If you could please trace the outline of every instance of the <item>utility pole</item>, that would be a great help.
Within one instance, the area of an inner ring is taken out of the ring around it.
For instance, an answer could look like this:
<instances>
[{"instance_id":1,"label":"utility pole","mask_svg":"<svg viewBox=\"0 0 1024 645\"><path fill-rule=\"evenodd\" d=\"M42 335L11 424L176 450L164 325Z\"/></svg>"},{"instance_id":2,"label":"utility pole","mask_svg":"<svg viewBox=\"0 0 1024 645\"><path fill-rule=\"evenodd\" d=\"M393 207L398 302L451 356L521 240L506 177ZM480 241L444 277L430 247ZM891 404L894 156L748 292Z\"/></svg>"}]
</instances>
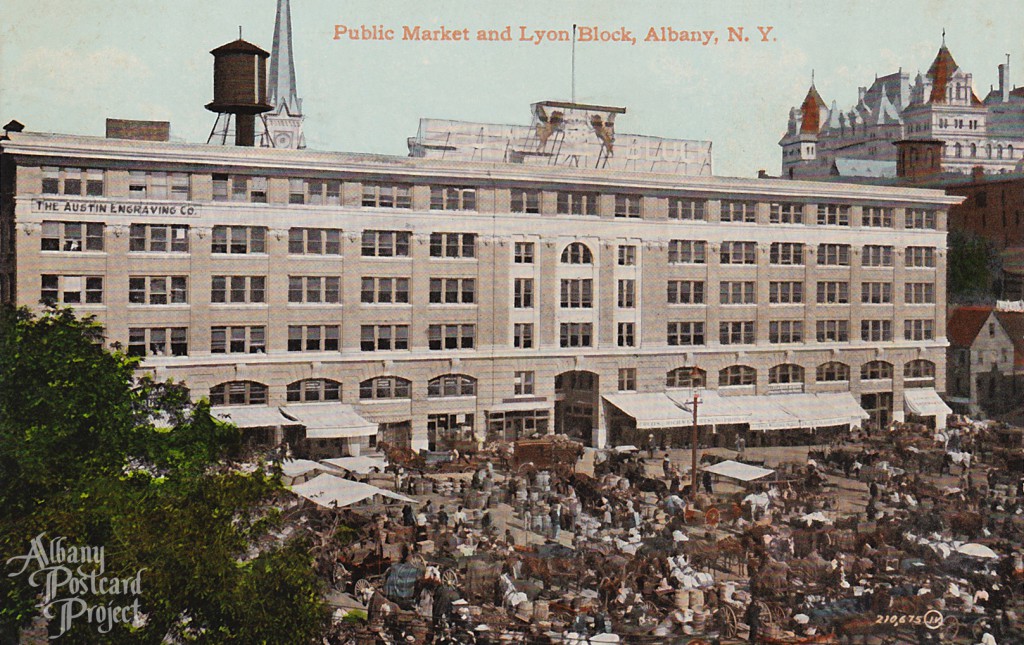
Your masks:
<instances>
[{"instance_id":1,"label":"utility pole","mask_svg":"<svg viewBox=\"0 0 1024 645\"><path fill-rule=\"evenodd\" d=\"M692 424L691 441L691 486L690 497L692 501L696 499L698 483L697 469L698 461L698 413L699 395L695 388L694 390L692 404L692 416L693 420Z\"/></svg>"}]
</instances>

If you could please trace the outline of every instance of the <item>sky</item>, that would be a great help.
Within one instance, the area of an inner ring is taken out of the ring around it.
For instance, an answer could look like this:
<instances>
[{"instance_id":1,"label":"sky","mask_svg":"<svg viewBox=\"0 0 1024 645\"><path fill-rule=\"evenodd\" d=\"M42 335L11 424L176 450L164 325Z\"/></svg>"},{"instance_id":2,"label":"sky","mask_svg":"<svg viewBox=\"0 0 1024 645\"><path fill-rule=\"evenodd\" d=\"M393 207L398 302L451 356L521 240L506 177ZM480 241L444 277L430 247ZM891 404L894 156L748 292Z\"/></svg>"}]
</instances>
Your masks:
<instances>
[{"instance_id":1,"label":"sky","mask_svg":"<svg viewBox=\"0 0 1024 645\"><path fill-rule=\"evenodd\" d=\"M857 88L895 71L926 72L946 33L946 43L959 65L974 74L975 92L982 98L997 81L997 66L1010 54L1012 85L1024 85L1024 12L1020 0L832 0L720 1L648 0L522 0L500 2L451 0L291 0L297 84L304 110L307 145L311 149L404 155L421 117L500 123L529 124L529 104L540 100L568 100L572 93L572 42L520 40L521 31L568 30L575 24L622 37L625 29L637 42L576 42L576 101L627 108L615 125L620 132L712 141L716 176L754 176L760 168L777 175L781 161L778 141L786 129L789 109L801 103L812 78L826 102L847 110L856 102ZM202 107L212 99L212 49L237 38L240 26L245 39L270 51L277 0L74 0L4 0L0 39L0 120L18 119L28 130L103 136L105 117L170 120L173 138L205 143L216 117ZM469 41L402 40L404 28L468 30ZM679 32L715 31L710 43L646 41L651 27ZM375 25L395 30L394 40L335 39L338 24L350 31ZM478 29L503 31L509 26L512 42L477 41ZM745 41L728 43L728 27L742 28Z\"/></svg>"}]
</instances>

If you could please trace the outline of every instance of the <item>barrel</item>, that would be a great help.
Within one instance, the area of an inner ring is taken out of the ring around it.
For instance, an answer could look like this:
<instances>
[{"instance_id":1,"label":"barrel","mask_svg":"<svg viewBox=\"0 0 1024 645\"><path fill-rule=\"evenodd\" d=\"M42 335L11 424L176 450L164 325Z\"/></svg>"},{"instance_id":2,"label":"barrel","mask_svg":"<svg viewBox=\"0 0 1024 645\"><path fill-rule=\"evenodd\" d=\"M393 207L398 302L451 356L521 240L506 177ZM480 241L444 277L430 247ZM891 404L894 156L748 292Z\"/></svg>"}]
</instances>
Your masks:
<instances>
[{"instance_id":1,"label":"barrel","mask_svg":"<svg viewBox=\"0 0 1024 645\"><path fill-rule=\"evenodd\" d=\"M699 610L703 608L704 604L704 592L699 589L694 589L689 591L689 606L695 610Z\"/></svg>"},{"instance_id":2,"label":"barrel","mask_svg":"<svg viewBox=\"0 0 1024 645\"><path fill-rule=\"evenodd\" d=\"M541 600L539 599L534 602L533 613L533 617L534 621L546 621L549 616L549 602L546 600Z\"/></svg>"},{"instance_id":3,"label":"barrel","mask_svg":"<svg viewBox=\"0 0 1024 645\"><path fill-rule=\"evenodd\" d=\"M675 604L678 609L683 610L689 609L690 603L690 595L688 590L677 590L675 593Z\"/></svg>"},{"instance_id":4,"label":"barrel","mask_svg":"<svg viewBox=\"0 0 1024 645\"><path fill-rule=\"evenodd\" d=\"M532 617L535 611L533 602L527 600L517 605L515 612L517 617L525 621L529 621Z\"/></svg>"}]
</instances>

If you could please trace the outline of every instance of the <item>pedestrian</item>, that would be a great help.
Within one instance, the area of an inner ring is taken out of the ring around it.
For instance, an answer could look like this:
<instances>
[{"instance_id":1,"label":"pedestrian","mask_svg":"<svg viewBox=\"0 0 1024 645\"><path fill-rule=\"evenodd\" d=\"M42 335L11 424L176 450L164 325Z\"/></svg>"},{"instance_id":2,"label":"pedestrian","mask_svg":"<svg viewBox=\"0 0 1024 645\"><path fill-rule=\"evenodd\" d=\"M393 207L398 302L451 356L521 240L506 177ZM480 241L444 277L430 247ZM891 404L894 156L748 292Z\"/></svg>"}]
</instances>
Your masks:
<instances>
[{"instance_id":1,"label":"pedestrian","mask_svg":"<svg viewBox=\"0 0 1024 645\"><path fill-rule=\"evenodd\" d=\"M747 609L746 621L749 627L749 631L748 642L753 643L757 642L760 630L761 618L761 610L760 603L753 599Z\"/></svg>"},{"instance_id":2,"label":"pedestrian","mask_svg":"<svg viewBox=\"0 0 1024 645\"><path fill-rule=\"evenodd\" d=\"M437 522L441 530L446 530L449 522L449 517L447 512L444 506L442 506L439 511L437 515Z\"/></svg>"},{"instance_id":3,"label":"pedestrian","mask_svg":"<svg viewBox=\"0 0 1024 645\"><path fill-rule=\"evenodd\" d=\"M662 464L664 476L666 479L670 477L672 468L672 464L671 459L669 453L665 452Z\"/></svg>"},{"instance_id":4,"label":"pedestrian","mask_svg":"<svg viewBox=\"0 0 1024 645\"><path fill-rule=\"evenodd\" d=\"M657 447L655 439L655 436L652 432L648 437L647 444L649 459L654 459L654 453Z\"/></svg>"},{"instance_id":5,"label":"pedestrian","mask_svg":"<svg viewBox=\"0 0 1024 645\"><path fill-rule=\"evenodd\" d=\"M877 483L874 481L872 481L869 487L869 493L871 499L877 499L879 495L879 489Z\"/></svg>"},{"instance_id":6,"label":"pedestrian","mask_svg":"<svg viewBox=\"0 0 1024 645\"><path fill-rule=\"evenodd\" d=\"M705 470L702 474L703 485L706 493L709 495L713 495L712 476L709 471Z\"/></svg>"},{"instance_id":7,"label":"pedestrian","mask_svg":"<svg viewBox=\"0 0 1024 645\"><path fill-rule=\"evenodd\" d=\"M467 516L464 510L463 506L459 506L457 511L455 515L455 526L456 530L461 530L465 525L467 521Z\"/></svg>"},{"instance_id":8,"label":"pedestrian","mask_svg":"<svg viewBox=\"0 0 1024 645\"><path fill-rule=\"evenodd\" d=\"M739 457L743 456L746 444L745 439L741 434L738 434L736 440L736 450Z\"/></svg>"},{"instance_id":9,"label":"pedestrian","mask_svg":"<svg viewBox=\"0 0 1024 645\"><path fill-rule=\"evenodd\" d=\"M409 526L415 526L415 518L412 507L406 503L402 510L403 525L408 527Z\"/></svg>"},{"instance_id":10,"label":"pedestrian","mask_svg":"<svg viewBox=\"0 0 1024 645\"><path fill-rule=\"evenodd\" d=\"M561 524L561 505L556 501L551 507L549 514L551 522L551 532L553 540L558 540L560 534Z\"/></svg>"},{"instance_id":11,"label":"pedestrian","mask_svg":"<svg viewBox=\"0 0 1024 645\"><path fill-rule=\"evenodd\" d=\"M505 532L505 536L504 536L506 544L511 547L513 547L517 544L510 528L506 528Z\"/></svg>"},{"instance_id":12,"label":"pedestrian","mask_svg":"<svg viewBox=\"0 0 1024 645\"><path fill-rule=\"evenodd\" d=\"M485 533L489 532L492 525L492 520L489 508L482 514L481 519L481 528Z\"/></svg>"}]
</instances>

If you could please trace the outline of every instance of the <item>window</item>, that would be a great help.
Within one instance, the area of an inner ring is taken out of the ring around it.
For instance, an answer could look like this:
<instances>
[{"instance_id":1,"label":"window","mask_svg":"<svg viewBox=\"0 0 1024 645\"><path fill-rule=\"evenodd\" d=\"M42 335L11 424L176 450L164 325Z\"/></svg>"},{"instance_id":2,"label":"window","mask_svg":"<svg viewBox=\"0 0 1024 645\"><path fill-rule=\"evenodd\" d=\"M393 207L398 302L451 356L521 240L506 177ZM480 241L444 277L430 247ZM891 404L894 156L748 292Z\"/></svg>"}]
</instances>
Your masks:
<instances>
[{"instance_id":1,"label":"window","mask_svg":"<svg viewBox=\"0 0 1024 645\"><path fill-rule=\"evenodd\" d=\"M769 210L769 222L772 224L803 224L803 205L795 203L771 203Z\"/></svg>"},{"instance_id":2,"label":"window","mask_svg":"<svg viewBox=\"0 0 1024 645\"><path fill-rule=\"evenodd\" d=\"M753 344L755 341L755 325L754 321L730 321L728 322L720 322L720 343L724 345L747 344Z\"/></svg>"},{"instance_id":3,"label":"window","mask_svg":"<svg viewBox=\"0 0 1024 645\"><path fill-rule=\"evenodd\" d=\"M703 322L667 322L667 344L670 346L696 346L705 344L705 326Z\"/></svg>"},{"instance_id":4,"label":"window","mask_svg":"<svg viewBox=\"0 0 1024 645\"><path fill-rule=\"evenodd\" d=\"M849 342L849 320L818 320L816 323L816 340L819 342Z\"/></svg>"},{"instance_id":5,"label":"window","mask_svg":"<svg viewBox=\"0 0 1024 645\"><path fill-rule=\"evenodd\" d=\"M511 211L515 213L540 214L540 191L536 190L516 189L511 189Z\"/></svg>"},{"instance_id":6,"label":"window","mask_svg":"<svg viewBox=\"0 0 1024 645\"><path fill-rule=\"evenodd\" d=\"M670 240L668 247L668 264L702 264L706 263L706 242L702 240Z\"/></svg>"},{"instance_id":7,"label":"window","mask_svg":"<svg viewBox=\"0 0 1024 645\"><path fill-rule=\"evenodd\" d=\"M769 385L798 383L802 384L804 381L804 369L800 366L796 364L780 364L769 369Z\"/></svg>"},{"instance_id":8,"label":"window","mask_svg":"<svg viewBox=\"0 0 1024 645\"><path fill-rule=\"evenodd\" d=\"M643 208L642 207L643 203L642 196L638 195L629 195L617 194L615 197L615 207L614 216L620 218L638 218L642 217Z\"/></svg>"},{"instance_id":9,"label":"window","mask_svg":"<svg viewBox=\"0 0 1024 645\"><path fill-rule=\"evenodd\" d=\"M289 276L289 282L288 299L289 303L306 303L311 304L316 303L339 304L341 300L341 288L340 277L302 276ZM236 277L232 277L232 292L234 297ZM262 300L256 300L253 302L262 302Z\"/></svg>"},{"instance_id":10,"label":"window","mask_svg":"<svg viewBox=\"0 0 1024 645\"><path fill-rule=\"evenodd\" d=\"M668 199L668 216L670 219L702 221L706 220L707 201L705 200L673 197Z\"/></svg>"},{"instance_id":11,"label":"window","mask_svg":"<svg viewBox=\"0 0 1024 645\"><path fill-rule=\"evenodd\" d=\"M475 326L471 324L437 324L428 326L428 349L433 350L440 350L473 349L475 345Z\"/></svg>"},{"instance_id":12,"label":"window","mask_svg":"<svg viewBox=\"0 0 1024 645\"><path fill-rule=\"evenodd\" d=\"M264 303L266 278L262 276L212 276L211 303ZM291 298L291 288L288 294Z\"/></svg>"},{"instance_id":13,"label":"window","mask_svg":"<svg viewBox=\"0 0 1024 645\"><path fill-rule=\"evenodd\" d=\"M905 228L910 229L936 229L937 225L936 213L934 210L920 209L907 209L905 212Z\"/></svg>"},{"instance_id":14,"label":"window","mask_svg":"<svg viewBox=\"0 0 1024 645\"><path fill-rule=\"evenodd\" d=\"M129 238L129 252L160 252L185 253L189 252L189 226L185 225L137 224L131 224Z\"/></svg>"},{"instance_id":15,"label":"window","mask_svg":"<svg viewBox=\"0 0 1024 645\"><path fill-rule=\"evenodd\" d=\"M864 282L861 286L861 302L865 304L887 304L892 303L892 284L888 282Z\"/></svg>"},{"instance_id":16,"label":"window","mask_svg":"<svg viewBox=\"0 0 1024 645\"><path fill-rule=\"evenodd\" d=\"M862 266L869 267L889 267L893 266L893 246L869 245L864 245L862 252Z\"/></svg>"},{"instance_id":17,"label":"window","mask_svg":"<svg viewBox=\"0 0 1024 645\"><path fill-rule=\"evenodd\" d=\"M706 387L706 372L696 367L680 367L666 372L666 387L673 388L701 388Z\"/></svg>"},{"instance_id":18,"label":"window","mask_svg":"<svg viewBox=\"0 0 1024 645\"><path fill-rule=\"evenodd\" d=\"M412 208L411 189L410 185L364 183L362 189L362 206L373 208L393 208L408 209Z\"/></svg>"},{"instance_id":19,"label":"window","mask_svg":"<svg viewBox=\"0 0 1024 645\"><path fill-rule=\"evenodd\" d=\"M585 244L579 242L575 242L566 246L561 255L560 261L564 264L593 264L593 257L591 251Z\"/></svg>"},{"instance_id":20,"label":"window","mask_svg":"<svg viewBox=\"0 0 1024 645\"><path fill-rule=\"evenodd\" d=\"M41 295L40 300L45 304L103 304L103 277L97 276L79 276L43 274L41 278Z\"/></svg>"},{"instance_id":21,"label":"window","mask_svg":"<svg viewBox=\"0 0 1024 645\"><path fill-rule=\"evenodd\" d=\"M213 201L236 201L258 203L267 203L267 177L252 177L236 175L231 176L224 174L213 174Z\"/></svg>"},{"instance_id":22,"label":"window","mask_svg":"<svg viewBox=\"0 0 1024 645\"><path fill-rule=\"evenodd\" d=\"M721 203L721 222L729 222L756 223L755 203L747 201L723 200Z\"/></svg>"},{"instance_id":23,"label":"window","mask_svg":"<svg viewBox=\"0 0 1024 645\"><path fill-rule=\"evenodd\" d=\"M188 356L188 339L187 335L188 329L184 327L166 328L161 327L157 328L129 328L128 355L142 357L149 356Z\"/></svg>"},{"instance_id":24,"label":"window","mask_svg":"<svg viewBox=\"0 0 1024 645\"><path fill-rule=\"evenodd\" d=\"M892 379L892 364L884 361L871 361L863 365L861 369L861 380L869 380Z\"/></svg>"},{"instance_id":25,"label":"window","mask_svg":"<svg viewBox=\"0 0 1024 645\"><path fill-rule=\"evenodd\" d=\"M738 365L732 365L719 371L719 387L755 385L756 380L756 370L748 366Z\"/></svg>"},{"instance_id":26,"label":"window","mask_svg":"<svg viewBox=\"0 0 1024 645\"><path fill-rule=\"evenodd\" d=\"M534 395L534 381L535 375L533 371L515 371L513 380L514 390L514 395Z\"/></svg>"},{"instance_id":27,"label":"window","mask_svg":"<svg viewBox=\"0 0 1024 645\"><path fill-rule=\"evenodd\" d=\"M265 253L266 228L253 226L214 226L212 233L212 254L236 254Z\"/></svg>"},{"instance_id":28,"label":"window","mask_svg":"<svg viewBox=\"0 0 1024 645\"><path fill-rule=\"evenodd\" d=\"M617 325L617 346L622 347L633 347L636 345L635 330L635 323L631 322L619 322Z\"/></svg>"},{"instance_id":29,"label":"window","mask_svg":"<svg viewBox=\"0 0 1024 645\"><path fill-rule=\"evenodd\" d=\"M906 363L904 367L904 379L935 379L935 364L931 361L923 359L918 359Z\"/></svg>"},{"instance_id":30,"label":"window","mask_svg":"<svg viewBox=\"0 0 1024 645\"><path fill-rule=\"evenodd\" d=\"M534 260L534 243L530 242L516 242L514 246L514 263L519 264L533 264Z\"/></svg>"},{"instance_id":31,"label":"window","mask_svg":"<svg viewBox=\"0 0 1024 645\"><path fill-rule=\"evenodd\" d=\"M920 282L916 283L905 283L905 302L908 304L935 304L935 290L934 283L928 282Z\"/></svg>"},{"instance_id":32,"label":"window","mask_svg":"<svg viewBox=\"0 0 1024 645\"><path fill-rule=\"evenodd\" d=\"M556 213L561 214L586 215L597 215L597 206L598 196L596 193L580 192L559 192L557 195Z\"/></svg>"},{"instance_id":33,"label":"window","mask_svg":"<svg viewBox=\"0 0 1024 645\"><path fill-rule=\"evenodd\" d=\"M892 320L861 320L861 340L866 341L892 341Z\"/></svg>"},{"instance_id":34,"label":"window","mask_svg":"<svg viewBox=\"0 0 1024 645\"><path fill-rule=\"evenodd\" d=\"M799 281L772 281L769 285L769 302L775 304L797 304L803 302L803 283Z\"/></svg>"},{"instance_id":35,"label":"window","mask_svg":"<svg viewBox=\"0 0 1024 645\"><path fill-rule=\"evenodd\" d=\"M911 319L904 321L904 339L913 341L930 340L934 340L934 321L931 319Z\"/></svg>"},{"instance_id":36,"label":"window","mask_svg":"<svg viewBox=\"0 0 1024 645\"><path fill-rule=\"evenodd\" d=\"M771 244L770 249L770 263L774 265L804 265L804 245L801 243L780 243L776 242Z\"/></svg>"},{"instance_id":37,"label":"window","mask_svg":"<svg viewBox=\"0 0 1024 645\"><path fill-rule=\"evenodd\" d=\"M338 325L288 325L288 352L299 352L340 351L340 329Z\"/></svg>"},{"instance_id":38,"label":"window","mask_svg":"<svg viewBox=\"0 0 1024 645\"><path fill-rule=\"evenodd\" d=\"M405 304L410 302L409 287L409 278L364 277L361 280L360 302L365 303L390 304ZM433 292L435 279L431 279L431 302L435 302ZM454 284L457 296L458 281L454 280ZM472 301L472 290L470 290L470 301Z\"/></svg>"},{"instance_id":39,"label":"window","mask_svg":"<svg viewBox=\"0 0 1024 645\"><path fill-rule=\"evenodd\" d=\"M618 391L636 391L636 368L619 368L618 373Z\"/></svg>"},{"instance_id":40,"label":"window","mask_svg":"<svg viewBox=\"0 0 1024 645\"><path fill-rule=\"evenodd\" d=\"M210 402L211 406L234 405L266 405L268 400L268 387L264 384L252 381L232 381L214 386L210 390Z\"/></svg>"},{"instance_id":41,"label":"window","mask_svg":"<svg viewBox=\"0 0 1024 645\"><path fill-rule=\"evenodd\" d=\"M850 367L844 363L832 361L819 365L816 371L816 382L845 382L850 380Z\"/></svg>"},{"instance_id":42,"label":"window","mask_svg":"<svg viewBox=\"0 0 1024 645\"><path fill-rule=\"evenodd\" d=\"M635 308L635 279L620 279L618 282L618 291L617 306L620 308Z\"/></svg>"},{"instance_id":43,"label":"window","mask_svg":"<svg viewBox=\"0 0 1024 645\"><path fill-rule=\"evenodd\" d=\"M362 400L411 399L411 381L402 378L391 376L383 376L365 380L360 383L360 393L359 398Z\"/></svg>"},{"instance_id":44,"label":"window","mask_svg":"<svg viewBox=\"0 0 1024 645\"><path fill-rule=\"evenodd\" d=\"M724 281L720 283L720 304L724 305L747 304L754 304L756 301L756 289L755 282L751 281Z\"/></svg>"},{"instance_id":45,"label":"window","mask_svg":"<svg viewBox=\"0 0 1024 645\"><path fill-rule=\"evenodd\" d=\"M475 245L476 235L472 233L431 233L430 238L430 257L463 258L475 258Z\"/></svg>"},{"instance_id":46,"label":"window","mask_svg":"<svg viewBox=\"0 0 1024 645\"><path fill-rule=\"evenodd\" d=\"M407 231L366 230L361 235L361 256L366 257L408 257L411 233Z\"/></svg>"},{"instance_id":47,"label":"window","mask_svg":"<svg viewBox=\"0 0 1024 645\"><path fill-rule=\"evenodd\" d=\"M186 201L191 198L190 183L190 175L186 173L172 173L152 171L129 171L129 196L133 198L171 199Z\"/></svg>"},{"instance_id":48,"label":"window","mask_svg":"<svg viewBox=\"0 0 1024 645\"><path fill-rule=\"evenodd\" d=\"M862 225L866 227L872 227L893 228L893 209L880 207L864 207L862 210Z\"/></svg>"},{"instance_id":49,"label":"window","mask_svg":"<svg viewBox=\"0 0 1024 645\"><path fill-rule=\"evenodd\" d=\"M302 228L293 227L289 229L289 238L288 253L295 255L341 255L342 251L341 240L342 229Z\"/></svg>"},{"instance_id":50,"label":"window","mask_svg":"<svg viewBox=\"0 0 1024 645\"><path fill-rule=\"evenodd\" d=\"M703 304L705 301L705 283L701 281L675 280L669 280L667 284L667 300L668 304Z\"/></svg>"},{"instance_id":51,"label":"window","mask_svg":"<svg viewBox=\"0 0 1024 645\"><path fill-rule=\"evenodd\" d=\"M431 193L430 210L451 210L476 211L476 189L471 187L457 187L431 186Z\"/></svg>"},{"instance_id":52,"label":"window","mask_svg":"<svg viewBox=\"0 0 1024 645\"><path fill-rule=\"evenodd\" d=\"M513 344L516 349L527 349L533 347L533 323L515 323L513 327Z\"/></svg>"},{"instance_id":53,"label":"window","mask_svg":"<svg viewBox=\"0 0 1024 645\"><path fill-rule=\"evenodd\" d=\"M636 266L636 246L632 245L618 245L618 266Z\"/></svg>"},{"instance_id":54,"label":"window","mask_svg":"<svg viewBox=\"0 0 1024 645\"><path fill-rule=\"evenodd\" d=\"M104 170L56 167L42 167L42 193L47 195L88 196L102 196L104 192Z\"/></svg>"},{"instance_id":55,"label":"window","mask_svg":"<svg viewBox=\"0 0 1024 645\"><path fill-rule=\"evenodd\" d=\"M756 264L756 250L757 246L755 242L735 242L727 241L721 243L720 252L720 262L723 264L745 264L747 265Z\"/></svg>"},{"instance_id":56,"label":"window","mask_svg":"<svg viewBox=\"0 0 1024 645\"><path fill-rule=\"evenodd\" d=\"M531 308L534 306L533 291L533 279L529 278L517 278L514 282L514 287L513 308Z\"/></svg>"},{"instance_id":57,"label":"window","mask_svg":"<svg viewBox=\"0 0 1024 645\"><path fill-rule=\"evenodd\" d=\"M228 201L229 195L229 176L225 174L212 174L212 197L214 201Z\"/></svg>"},{"instance_id":58,"label":"window","mask_svg":"<svg viewBox=\"0 0 1024 645\"><path fill-rule=\"evenodd\" d=\"M41 251L68 251L72 252L91 251L104 251L104 224L100 223L66 222L45 221L42 223L41 246Z\"/></svg>"},{"instance_id":59,"label":"window","mask_svg":"<svg viewBox=\"0 0 1024 645\"><path fill-rule=\"evenodd\" d=\"M817 224L820 225L846 226L850 226L849 215L850 209L848 205L825 204L819 204L817 210Z\"/></svg>"},{"instance_id":60,"label":"window","mask_svg":"<svg viewBox=\"0 0 1024 645\"><path fill-rule=\"evenodd\" d=\"M592 279L561 279L561 307L566 308L593 308Z\"/></svg>"},{"instance_id":61,"label":"window","mask_svg":"<svg viewBox=\"0 0 1024 645\"><path fill-rule=\"evenodd\" d=\"M769 342L774 344L789 343L798 343L803 342L803 322L798 320L769 321Z\"/></svg>"},{"instance_id":62,"label":"window","mask_svg":"<svg viewBox=\"0 0 1024 645\"><path fill-rule=\"evenodd\" d=\"M846 244L818 244L818 264L829 266L850 266L850 245Z\"/></svg>"},{"instance_id":63,"label":"window","mask_svg":"<svg viewBox=\"0 0 1024 645\"><path fill-rule=\"evenodd\" d=\"M935 268L935 249L932 247L919 247L912 246L906 247L905 266L909 268Z\"/></svg>"},{"instance_id":64,"label":"window","mask_svg":"<svg viewBox=\"0 0 1024 645\"><path fill-rule=\"evenodd\" d=\"M286 390L286 401L293 402L341 401L342 383L329 379L305 379L288 384Z\"/></svg>"},{"instance_id":65,"label":"window","mask_svg":"<svg viewBox=\"0 0 1024 645\"><path fill-rule=\"evenodd\" d=\"M449 374L436 377L428 382L427 396L433 398L444 397L477 396L477 380L471 376L459 374Z\"/></svg>"},{"instance_id":66,"label":"window","mask_svg":"<svg viewBox=\"0 0 1024 645\"><path fill-rule=\"evenodd\" d=\"M307 203L311 205L340 205L341 185L340 180L327 180L311 179L307 180L293 179L290 182L290 195L289 202L293 204Z\"/></svg>"},{"instance_id":67,"label":"window","mask_svg":"<svg viewBox=\"0 0 1024 645\"><path fill-rule=\"evenodd\" d=\"M560 347L588 347L592 346L592 323L560 323Z\"/></svg>"},{"instance_id":68,"label":"window","mask_svg":"<svg viewBox=\"0 0 1024 645\"><path fill-rule=\"evenodd\" d=\"M266 353L266 343L265 326L213 326L211 330L211 353Z\"/></svg>"},{"instance_id":69,"label":"window","mask_svg":"<svg viewBox=\"0 0 1024 645\"><path fill-rule=\"evenodd\" d=\"M405 350L409 349L407 325L361 325L360 346L361 351L374 351Z\"/></svg>"},{"instance_id":70,"label":"window","mask_svg":"<svg viewBox=\"0 0 1024 645\"><path fill-rule=\"evenodd\" d=\"M129 281L129 303L136 304L160 305L175 304L186 304L188 300L187 276L130 276Z\"/></svg>"},{"instance_id":71,"label":"window","mask_svg":"<svg viewBox=\"0 0 1024 645\"><path fill-rule=\"evenodd\" d=\"M817 302L820 304L849 304L849 282L819 281L817 284Z\"/></svg>"}]
</instances>

